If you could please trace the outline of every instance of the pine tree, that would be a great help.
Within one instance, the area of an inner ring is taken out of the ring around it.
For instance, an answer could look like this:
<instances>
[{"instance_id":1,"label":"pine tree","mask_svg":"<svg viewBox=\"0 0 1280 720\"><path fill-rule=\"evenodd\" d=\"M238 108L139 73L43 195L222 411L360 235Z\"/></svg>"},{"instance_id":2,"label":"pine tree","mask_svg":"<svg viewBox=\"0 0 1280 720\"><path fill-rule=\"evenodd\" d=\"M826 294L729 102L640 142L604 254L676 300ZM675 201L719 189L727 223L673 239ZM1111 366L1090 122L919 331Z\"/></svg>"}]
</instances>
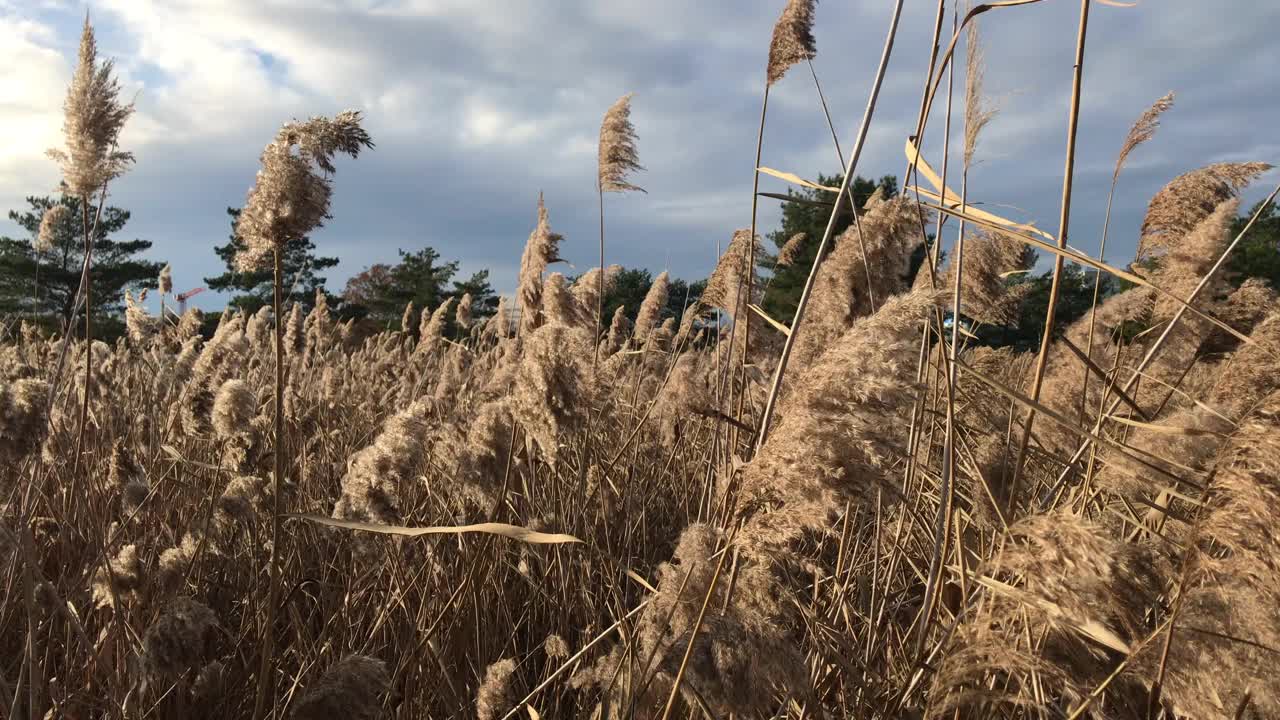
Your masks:
<instances>
[{"instance_id":1,"label":"pine tree","mask_svg":"<svg viewBox=\"0 0 1280 720\"><path fill-rule=\"evenodd\" d=\"M779 251L796 233L803 233L808 237L790 266L775 269L776 256L765 256L760 262L761 269L772 274L762 306L770 316L788 324L794 314L798 301L830 216L835 193L823 190L805 189L798 191L787 189L787 200L782 203L782 226L777 230L769 233L767 237ZM850 185L859 214L868 198L880 187L887 198L897 193L897 178L887 174L876 181L857 176ZM832 237L837 236L852 224L853 216L848 211L847 199L842 205L842 212L837 218ZM819 175L817 184L829 187L840 187L843 174L832 176Z\"/></svg>"},{"instance_id":2,"label":"pine tree","mask_svg":"<svg viewBox=\"0 0 1280 720\"><path fill-rule=\"evenodd\" d=\"M28 196L29 212L9 211L9 218L29 233L29 238L0 237L0 313L24 315L54 325L65 324L70 318L80 280L84 258L81 198L69 195L57 198ZM144 240L116 241L110 238L121 231L130 218L130 212L116 207L104 207L93 238L93 263L91 271L93 315L97 317L122 312L124 291L156 287L161 264L136 257L152 247L152 242ZM41 237L42 222L50 211L57 212Z\"/></svg>"},{"instance_id":3,"label":"pine tree","mask_svg":"<svg viewBox=\"0 0 1280 720\"><path fill-rule=\"evenodd\" d=\"M211 290L236 292L228 304L253 312L271 301L273 273L270 268L241 273L235 266L235 257L246 247L235 231L241 209L226 208L231 220L232 233L227 244L214 249L228 269L219 276L204 278ZM286 242L282 259L284 276L287 282L285 289L285 303L298 302L308 309L313 305L317 289L323 290L325 281L322 272L337 265L339 261L337 257L321 257L316 255L316 246L307 236Z\"/></svg>"}]
</instances>

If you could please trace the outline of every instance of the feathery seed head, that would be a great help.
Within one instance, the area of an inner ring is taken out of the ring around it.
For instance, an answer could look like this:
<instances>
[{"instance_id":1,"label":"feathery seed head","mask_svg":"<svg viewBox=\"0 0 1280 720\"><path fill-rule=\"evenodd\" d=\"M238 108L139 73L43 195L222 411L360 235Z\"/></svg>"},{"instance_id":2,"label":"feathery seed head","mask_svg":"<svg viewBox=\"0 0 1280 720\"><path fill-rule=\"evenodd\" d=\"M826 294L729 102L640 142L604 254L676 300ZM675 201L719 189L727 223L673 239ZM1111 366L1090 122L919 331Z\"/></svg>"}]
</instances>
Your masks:
<instances>
[{"instance_id":1,"label":"feathery seed head","mask_svg":"<svg viewBox=\"0 0 1280 720\"><path fill-rule=\"evenodd\" d=\"M137 554L136 544L129 544L124 546L110 562L110 569L101 566L94 574L92 584L92 595L96 608L114 607L116 598L127 599L141 585L142 567Z\"/></svg>"},{"instance_id":2,"label":"feathery seed head","mask_svg":"<svg viewBox=\"0 0 1280 720\"><path fill-rule=\"evenodd\" d=\"M297 720L329 720L333 718L350 718L354 720L372 720L380 715L382 697L389 691L391 679L384 661L361 655L349 655L333 665L317 682L306 688L294 708L291 716Z\"/></svg>"},{"instance_id":3,"label":"feathery seed head","mask_svg":"<svg viewBox=\"0 0 1280 720\"><path fill-rule=\"evenodd\" d=\"M779 251L776 262L776 266L781 267L788 267L792 265L798 257L807 239L807 234L802 232L792 235Z\"/></svg>"},{"instance_id":4,"label":"feathery seed head","mask_svg":"<svg viewBox=\"0 0 1280 720\"><path fill-rule=\"evenodd\" d=\"M562 236L551 231L547 212L541 193L538 202L538 221L527 242L523 252L518 280L517 297L520 310L520 334L527 334L535 330L542 324L542 313L543 275L548 264L559 260L558 251Z\"/></svg>"},{"instance_id":5,"label":"feathery seed head","mask_svg":"<svg viewBox=\"0 0 1280 720\"><path fill-rule=\"evenodd\" d=\"M124 104L119 100L120 86L114 75L114 65L111 59L98 63L95 33L86 13L79 49L78 60L65 100L63 131L66 149L52 149L47 153L61 165L65 186L70 193L83 198L93 194L108 181L122 174L133 161L132 154L115 150L122 128L133 111L133 104Z\"/></svg>"},{"instance_id":6,"label":"feathery seed head","mask_svg":"<svg viewBox=\"0 0 1280 720\"><path fill-rule=\"evenodd\" d=\"M47 405L49 386L46 381L33 378L24 378L8 384L0 383L0 452L6 452L14 457L21 457L38 447L45 434L48 422Z\"/></svg>"},{"instance_id":7,"label":"feathery seed head","mask_svg":"<svg viewBox=\"0 0 1280 720\"><path fill-rule=\"evenodd\" d=\"M626 316L625 311L625 306L619 305L616 309L612 317L606 340L606 354L612 354L618 351L626 341L626 336L629 331L630 321Z\"/></svg>"},{"instance_id":8,"label":"feathery seed head","mask_svg":"<svg viewBox=\"0 0 1280 720\"><path fill-rule=\"evenodd\" d=\"M166 263L161 270L158 277L158 289L162 295L167 295L173 293L172 269L170 264Z\"/></svg>"},{"instance_id":9,"label":"feathery seed head","mask_svg":"<svg viewBox=\"0 0 1280 720\"><path fill-rule=\"evenodd\" d=\"M179 598L169 604L144 635L139 663L144 681L171 680L190 670L202 668L205 660L209 657L219 628L217 617L212 610L203 604L189 598Z\"/></svg>"},{"instance_id":10,"label":"feathery seed head","mask_svg":"<svg viewBox=\"0 0 1280 720\"><path fill-rule=\"evenodd\" d=\"M963 161L966 168L972 165L972 158L976 150L979 135L995 115L996 110L988 105L983 93L984 68L984 50L979 33L977 19L973 18L968 22L966 40L965 114Z\"/></svg>"},{"instance_id":11,"label":"feathery seed head","mask_svg":"<svg viewBox=\"0 0 1280 720\"><path fill-rule=\"evenodd\" d=\"M336 171L331 158L341 152L356 158L362 149L374 147L372 141L361 125L360 112L344 111L331 119L319 117L303 122L291 122L284 125L262 153L261 166L236 225L237 234L245 244L235 258L240 271L251 271L262 267L275 248L285 242L303 237L323 223L328 216L332 187L328 176Z\"/></svg>"},{"instance_id":12,"label":"feathery seed head","mask_svg":"<svg viewBox=\"0 0 1280 720\"><path fill-rule=\"evenodd\" d=\"M629 173L645 169L639 164L636 145L637 137L630 118L632 92L628 93L617 100L605 114L600 131L598 161L598 187L604 192L645 191L627 181Z\"/></svg>"},{"instance_id":13,"label":"feathery seed head","mask_svg":"<svg viewBox=\"0 0 1280 720\"><path fill-rule=\"evenodd\" d=\"M464 330L470 328L472 321L473 305L474 301L471 293L468 292L463 294L459 300L455 316L455 321L458 326Z\"/></svg>"},{"instance_id":14,"label":"feathery seed head","mask_svg":"<svg viewBox=\"0 0 1280 720\"><path fill-rule=\"evenodd\" d=\"M563 274L555 271L547 277L543 285L542 311L545 320L550 323L556 323L567 326L575 327L581 319L578 305L574 300L567 285L567 281Z\"/></svg>"},{"instance_id":15,"label":"feathery seed head","mask_svg":"<svg viewBox=\"0 0 1280 720\"><path fill-rule=\"evenodd\" d=\"M234 378L223 382L216 395L212 411L212 424L217 437L226 440L250 431L250 423L256 413L256 399L253 392L243 379Z\"/></svg>"},{"instance_id":16,"label":"feathery seed head","mask_svg":"<svg viewBox=\"0 0 1280 720\"><path fill-rule=\"evenodd\" d=\"M667 305L669 293L669 274L664 270L655 279L648 290L636 316L634 336L637 344L643 345L658 322L662 311Z\"/></svg>"},{"instance_id":17,"label":"feathery seed head","mask_svg":"<svg viewBox=\"0 0 1280 720\"><path fill-rule=\"evenodd\" d=\"M1152 138L1159 126L1160 116L1174 105L1174 93L1170 92L1160 98L1137 119L1127 135L1118 155L1113 174L1113 180L1118 177L1130 153L1139 146Z\"/></svg>"},{"instance_id":18,"label":"feathery seed head","mask_svg":"<svg viewBox=\"0 0 1280 720\"><path fill-rule=\"evenodd\" d=\"M497 720L504 716L516 699L511 684L516 665L513 659L501 659L487 667L484 680L477 693L476 703L477 720Z\"/></svg>"},{"instance_id":19,"label":"feathery seed head","mask_svg":"<svg viewBox=\"0 0 1280 720\"><path fill-rule=\"evenodd\" d=\"M60 203L52 206L42 214L41 221L34 248L38 252L48 252L54 249L57 238L59 226L67 222L71 215L70 208Z\"/></svg>"},{"instance_id":20,"label":"feathery seed head","mask_svg":"<svg viewBox=\"0 0 1280 720\"><path fill-rule=\"evenodd\" d=\"M415 309L413 301L409 301L406 305L401 320L401 333L408 334L412 331L415 315Z\"/></svg>"},{"instance_id":21,"label":"feathery seed head","mask_svg":"<svg viewBox=\"0 0 1280 720\"><path fill-rule=\"evenodd\" d=\"M816 46L814 37L812 32L816 0L789 0L774 27L769 50L768 64L766 74L768 85L772 85L782 78L790 67L797 63L813 59L816 55Z\"/></svg>"},{"instance_id":22,"label":"feathery seed head","mask_svg":"<svg viewBox=\"0 0 1280 720\"><path fill-rule=\"evenodd\" d=\"M1160 249L1172 246L1209 215L1224 201L1236 196L1238 192L1256 177L1271 168L1270 164L1259 162L1242 163L1217 163L1180 175L1159 191L1150 202L1142 225L1137 256L1145 259Z\"/></svg>"}]
</instances>

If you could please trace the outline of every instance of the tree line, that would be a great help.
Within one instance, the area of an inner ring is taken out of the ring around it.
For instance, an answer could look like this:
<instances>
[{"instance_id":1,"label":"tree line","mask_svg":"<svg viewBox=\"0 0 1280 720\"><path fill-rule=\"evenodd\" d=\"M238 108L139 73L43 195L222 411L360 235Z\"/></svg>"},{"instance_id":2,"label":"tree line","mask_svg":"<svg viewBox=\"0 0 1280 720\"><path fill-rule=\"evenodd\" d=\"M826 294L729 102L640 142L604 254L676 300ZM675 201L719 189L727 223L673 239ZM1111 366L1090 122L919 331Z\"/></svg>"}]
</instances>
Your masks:
<instances>
[{"instance_id":1,"label":"tree line","mask_svg":"<svg viewBox=\"0 0 1280 720\"><path fill-rule=\"evenodd\" d=\"M27 197L27 209L9 211L8 217L28 234L24 238L0 237L0 317L26 319L58 332L69 324L84 261L82 217L87 210L93 230L91 279L94 289L91 311L108 340L122 332L123 293L155 289L162 264L142 257L153 245L151 241L118 239L130 218L130 211L116 207L82 207L80 198L65 194L59 197ZM340 317L380 328L399 324L409 302L419 311L436 307L448 297L472 296L474 317L485 317L495 312L499 302L486 269L461 278L459 261L446 260L432 247L400 251L397 262L373 264L350 278L339 295L328 294L324 273L338 265L338 258L321 256L308 236L287 243L283 255L287 302L310 308L321 291ZM836 196L827 190L806 188L781 195L781 224L765 237L775 252L761 252L758 262L765 290L761 306L775 320L789 325ZM1237 287L1249 278L1259 278L1280 291L1280 212L1273 205L1264 210L1227 265L1228 282ZM235 231L240 209L227 208L231 229L228 241L213 250L226 267L223 273L202 279L208 289L229 294L228 305L253 313L270 302L272 274L267 271L239 272L232 261L243 245ZM978 339L986 344L1027 349L1039 346L1052 272L1013 275L1006 282L1027 286L1017 320L1007 326L978 328ZM1087 312L1092 302L1096 271L1068 263L1061 281L1056 326L1062 329ZM604 306L606 320L620 305L632 320L654 278L649 269L626 267L617 274ZM873 193L896 194L898 179L888 174L876 180L856 176L851 185L856 211L845 200L833 230L842 233ZM685 309L699 298L706 280L672 279L664 317L680 319ZM1104 274L1100 287L1103 298L1123 289L1122 281ZM777 262L788 242L802 233L806 239L793 244L787 264ZM818 186L838 187L843 176L818 175ZM1257 209L1256 205L1236 220L1232 233L1238 233ZM918 249L915 265L922 264L927 247Z\"/></svg>"}]
</instances>

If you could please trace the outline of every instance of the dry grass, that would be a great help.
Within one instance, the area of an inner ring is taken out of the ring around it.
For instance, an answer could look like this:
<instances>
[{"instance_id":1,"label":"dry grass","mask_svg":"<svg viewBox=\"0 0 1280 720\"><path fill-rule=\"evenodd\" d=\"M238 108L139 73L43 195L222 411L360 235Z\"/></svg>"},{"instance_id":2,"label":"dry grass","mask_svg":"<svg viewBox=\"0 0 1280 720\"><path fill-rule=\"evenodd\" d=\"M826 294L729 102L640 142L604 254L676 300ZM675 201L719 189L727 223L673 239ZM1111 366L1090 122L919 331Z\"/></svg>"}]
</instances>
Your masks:
<instances>
[{"instance_id":1,"label":"dry grass","mask_svg":"<svg viewBox=\"0 0 1280 720\"><path fill-rule=\"evenodd\" d=\"M910 256L939 225L913 194L871 201L859 228L840 235L815 272L810 313L796 324L795 358L777 396L765 395L784 331L756 321L755 232L739 229L682 327L663 317L670 281L659 274L632 323L619 311L605 333L598 312L616 268L594 268L573 284L549 270L561 246L541 199L518 276L519 320L473 318L471 297L405 312L400 328L359 338L325 306L225 313L211 339L199 337L200 311L155 318L129 296L126 337L114 345L46 337L21 324L0 348L0 714L8 717L217 718L619 717L758 718L986 717L1263 718L1280 712L1273 670L1280 659L1277 528L1280 485L1280 312L1276 292L1252 282L1235 291L1215 275L1242 188L1264 164L1217 164L1177 177L1150 202L1140 254L1162 259L1149 280L1250 337L1243 343L1149 288L1137 286L1099 303L1037 355L979 347L941 323L950 304L981 324L1011 323L1025 297L1004 280L1028 262L1018 228L969 230L961 267L911 272ZM254 267L327 214L334 153L354 155L371 144L355 113L285 125L268 148L241 225ZM79 194L98 194L126 160L100 141L127 120L108 67L77 73L67 108ZM606 116L597 181L602 191L625 190L637 165L626 95ZM812 59L813 2L792 0L780 19L769 54L769 85L795 62ZM977 59L969 66L965 165L986 119ZM1164 97L1136 123L1116 166L1151 137L1170 100ZM308 522L303 514L387 526L374 533ZM767 400L778 399L770 436L755 441ZM751 331L717 330L706 318L717 309ZM407 537L397 526L481 529ZM110 106L95 130L81 109L92 100ZM794 237L777 262L793 262L803 237Z\"/></svg>"}]
</instances>

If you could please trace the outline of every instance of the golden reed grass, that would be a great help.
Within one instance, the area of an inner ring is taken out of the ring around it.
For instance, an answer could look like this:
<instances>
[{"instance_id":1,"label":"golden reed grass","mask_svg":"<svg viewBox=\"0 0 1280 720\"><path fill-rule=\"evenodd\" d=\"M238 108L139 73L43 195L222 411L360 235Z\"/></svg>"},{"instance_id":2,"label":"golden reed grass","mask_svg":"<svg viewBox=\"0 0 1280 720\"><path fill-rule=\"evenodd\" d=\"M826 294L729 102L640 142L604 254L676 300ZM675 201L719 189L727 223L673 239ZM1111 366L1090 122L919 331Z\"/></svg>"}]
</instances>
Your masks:
<instances>
[{"instance_id":1,"label":"golden reed grass","mask_svg":"<svg viewBox=\"0 0 1280 720\"><path fill-rule=\"evenodd\" d=\"M912 193L873 196L817 262L808 313L791 328L759 317L761 252L753 228L737 229L698 298L678 320L670 310L671 277L659 273L637 307L599 314L620 268L602 264L572 281L552 269L568 239L554 232L542 197L521 257L515 292L488 318L468 294L421 309L409 303L396 330L355 328L320 294L312 311L279 303L252 314L228 309L206 337L200 310L154 316L130 293L120 342L47 335L16 321L0 347L0 528L5 605L0 617L0 698L11 717L337 717L1080 718L1242 718L1280 714L1273 669L1280 654L1276 507L1280 507L1280 306L1275 288L1222 274L1222 256L1237 247L1241 191L1270 166L1220 162L1176 177L1152 198L1136 242L1140 284L1096 296L1083 316L1050 336L1041 375L1033 352L983 346L973 334L1018 323L1028 310L1026 230L973 215L966 195L964 247L935 271L915 266L941 221ZM334 157L372 147L357 112L284 124L266 149L241 222L244 268L270 262L283 241L316 231L329 210ZM129 164L114 142L129 112L87 26L68 102L63 177L77 195L97 194ZM626 95L605 115L596 180L600 193L635 189L636 136ZM766 85L814 58L814 1L790 0L769 44ZM970 35L963 164L981 153L977 132L989 121L977 35ZM1173 100L1167 95L1141 115L1121 145L1112 179L1149 142ZM767 440L756 442L785 334L795 345ZM43 217L35 245L77 220L59 205ZM799 264L810 239L794 235L780 249L777 267ZM1031 410L1039 416L1021 453L1020 433ZM158 279L161 297L174 292L171 268Z\"/></svg>"}]
</instances>

